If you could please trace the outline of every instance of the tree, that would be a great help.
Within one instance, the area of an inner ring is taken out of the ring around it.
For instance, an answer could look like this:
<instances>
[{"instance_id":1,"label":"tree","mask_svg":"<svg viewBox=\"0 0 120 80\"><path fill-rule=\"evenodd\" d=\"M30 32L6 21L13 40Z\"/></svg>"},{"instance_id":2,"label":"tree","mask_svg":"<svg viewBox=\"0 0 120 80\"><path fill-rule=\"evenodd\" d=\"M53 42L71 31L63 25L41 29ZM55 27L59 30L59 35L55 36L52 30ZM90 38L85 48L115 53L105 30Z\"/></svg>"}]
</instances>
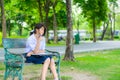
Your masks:
<instances>
[{"instance_id":1,"label":"tree","mask_svg":"<svg viewBox=\"0 0 120 80\"><path fill-rule=\"evenodd\" d=\"M67 18L66 13L66 3L65 3L61 1L60 0L57 4L56 9L56 13L57 23L58 29L66 29Z\"/></svg>"},{"instance_id":2,"label":"tree","mask_svg":"<svg viewBox=\"0 0 120 80\"><path fill-rule=\"evenodd\" d=\"M2 31L3 35L2 36L3 38L7 37L6 32L6 22L5 13L4 4L4 0L0 0L0 5L1 3L0 7L1 6L2 20L1 23L2 21Z\"/></svg>"},{"instance_id":3,"label":"tree","mask_svg":"<svg viewBox=\"0 0 120 80\"><path fill-rule=\"evenodd\" d=\"M110 31L109 31L111 35L111 39L112 41L114 39L115 25L115 13L116 15L115 11L115 7L118 7L117 0L109 0L108 4L109 8L109 10L110 10L108 14L108 18L107 21L104 21L103 26L103 30L101 38L102 41L104 37L107 30L108 28L109 30L108 26L109 28L110 26ZM110 36L110 35L106 35L109 36Z\"/></svg>"},{"instance_id":4,"label":"tree","mask_svg":"<svg viewBox=\"0 0 120 80\"><path fill-rule=\"evenodd\" d=\"M48 13L49 15L50 5L50 0L46 0L44 1L44 5L45 17L45 24L47 28L46 41L49 42L48 37L49 37L48 33L49 29L48 31L49 27L48 29L49 24L48 26L49 23L48 16L49 18Z\"/></svg>"},{"instance_id":5,"label":"tree","mask_svg":"<svg viewBox=\"0 0 120 80\"><path fill-rule=\"evenodd\" d=\"M57 27L56 30L59 29L64 26L65 28L66 21L66 17L65 4L64 2L60 0L55 0L57 1L53 0L5 0L6 17L6 20L7 24L6 22L7 30L9 27L9 30L6 31L9 33L9 37L11 32L16 31L15 33L18 33L17 36L19 33L17 32L20 32L20 34L24 33L27 33L23 31L25 31L25 30L29 31L33 29L34 26L33 25L37 22L44 22L46 24L47 30L47 32L50 28L54 30L55 28L53 28L53 22L58 26L60 27ZM28 24L24 27L23 24L24 22ZM48 40L48 35L45 37L47 37L46 39L48 42L47 38ZM53 13L53 8L52 8L54 5L54 11ZM54 20L52 20L53 18L54 15ZM53 6L54 1L55 3ZM57 34L57 30L56 33L54 34ZM55 19L56 16L56 21ZM62 20L61 18L62 16ZM57 24L58 21L58 25ZM57 22L54 22L55 21Z\"/></svg>"},{"instance_id":6,"label":"tree","mask_svg":"<svg viewBox=\"0 0 120 80\"><path fill-rule=\"evenodd\" d=\"M116 29L119 29L120 31L120 21L119 23L120 19L120 13L117 13L116 18Z\"/></svg>"},{"instance_id":7,"label":"tree","mask_svg":"<svg viewBox=\"0 0 120 80\"><path fill-rule=\"evenodd\" d=\"M72 14L71 4L71 0L66 0L66 4L67 16L67 34L66 45L66 49L65 53L64 60L69 60L73 61L74 60L73 49L73 33L72 29L73 31L72 26L72 18L71 14Z\"/></svg>"},{"instance_id":8,"label":"tree","mask_svg":"<svg viewBox=\"0 0 120 80\"><path fill-rule=\"evenodd\" d=\"M111 21L111 27L110 25L111 31L111 40L115 39L114 38L115 26L115 15L116 15L115 11L115 7L118 7L117 0L109 0L109 4L110 6L109 7L112 8L110 12L111 16L110 23ZM111 6L112 6L113 7L111 7ZM111 20L112 19L114 20Z\"/></svg>"},{"instance_id":9,"label":"tree","mask_svg":"<svg viewBox=\"0 0 120 80\"><path fill-rule=\"evenodd\" d=\"M37 0L38 4L39 11L39 15L41 19L42 23L43 22L43 18L42 9L42 1L41 0Z\"/></svg>"},{"instance_id":10,"label":"tree","mask_svg":"<svg viewBox=\"0 0 120 80\"><path fill-rule=\"evenodd\" d=\"M57 0L50 1L52 2L53 15L53 25L54 37L54 43L55 43L59 42L56 40L58 40L57 29L57 25L56 14L56 10L55 9L57 4Z\"/></svg>"},{"instance_id":11,"label":"tree","mask_svg":"<svg viewBox=\"0 0 120 80\"><path fill-rule=\"evenodd\" d=\"M93 29L93 42L96 42L96 29L97 27L101 22L106 20L107 18L107 10L108 12L107 0L73 0L76 2L74 3L79 3L80 8L81 7L83 15L85 16L83 17L86 17L89 23L93 25L91 25Z\"/></svg>"}]
</instances>

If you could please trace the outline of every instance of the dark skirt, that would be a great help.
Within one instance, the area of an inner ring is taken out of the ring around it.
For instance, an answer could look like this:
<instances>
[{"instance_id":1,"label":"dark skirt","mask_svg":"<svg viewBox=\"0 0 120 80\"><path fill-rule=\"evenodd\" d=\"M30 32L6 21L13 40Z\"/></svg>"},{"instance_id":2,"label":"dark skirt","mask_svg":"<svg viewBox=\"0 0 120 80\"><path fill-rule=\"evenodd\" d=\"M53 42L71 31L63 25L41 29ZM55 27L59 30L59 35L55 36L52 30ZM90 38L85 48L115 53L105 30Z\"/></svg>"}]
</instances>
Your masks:
<instances>
[{"instance_id":1,"label":"dark skirt","mask_svg":"<svg viewBox=\"0 0 120 80\"><path fill-rule=\"evenodd\" d=\"M43 64L46 59L49 58L50 58L51 60L52 56L46 56L48 55L43 56L37 55L32 55L29 57L25 55L27 54L24 54L24 56L26 59L26 61L24 62L28 63L41 64Z\"/></svg>"}]
</instances>

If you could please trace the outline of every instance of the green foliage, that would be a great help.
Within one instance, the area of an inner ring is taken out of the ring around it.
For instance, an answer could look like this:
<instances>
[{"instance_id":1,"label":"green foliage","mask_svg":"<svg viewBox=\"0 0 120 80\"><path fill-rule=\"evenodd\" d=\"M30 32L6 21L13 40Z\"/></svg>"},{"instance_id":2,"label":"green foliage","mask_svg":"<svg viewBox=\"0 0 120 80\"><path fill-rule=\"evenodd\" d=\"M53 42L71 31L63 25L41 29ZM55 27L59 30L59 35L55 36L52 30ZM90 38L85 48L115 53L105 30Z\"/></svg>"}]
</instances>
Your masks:
<instances>
[{"instance_id":1,"label":"green foliage","mask_svg":"<svg viewBox=\"0 0 120 80\"><path fill-rule=\"evenodd\" d=\"M117 14L116 17L116 24L115 28L119 30L120 30L120 14Z\"/></svg>"},{"instance_id":2,"label":"green foliage","mask_svg":"<svg viewBox=\"0 0 120 80\"><path fill-rule=\"evenodd\" d=\"M117 7L118 7L117 1L119 0L108 0L108 1Z\"/></svg>"},{"instance_id":3,"label":"green foliage","mask_svg":"<svg viewBox=\"0 0 120 80\"><path fill-rule=\"evenodd\" d=\"M12 36L17 35L21 35L21 31L20 30L25 27L26 28L29 30L32 30L33 28L33 26L35 22L39 22L39 16L38 18L39 14L38 9L37 10L38 4L37 6L37 1L25 0L5 0L5 9L6 13L7 27L9 30L6 32L11 33ZM27 23L27 25L23 25L23 23Z\"/></svg>"},{"instance_id":4,"label":"green foliage","mask_svg":"<svg viewBox=\"0 0 120 80\"><path fill-rule=\"evenodd\" d=\"M73 4L75 5L72 5L72 14L73 24L73 28L74 30L81 29L89 30L89 25L86 24L89 22L87 22L85 17L81 14L81 10L79 6L77 4Z\"/></svg>"},{"instance_id":5,"label":"green foliage","mask_svg":"<svg viewBox=\"0 0 120 80\"><path fill-rule=\"evenodd\" d=\"M106 31L106 33L104 37L105 40L110 40L111 38L111 29L109 27Z\"/></svg>"},{"instance_id":6,"label":"green foliage","mask_svg":"<svg viewBox=\"0 0 120 80\"><path fill-rule=\"evenodd\" d=\"M107 12L108 10L107 1L105 0L100 1L102 0L73 0L76 2L74 3L79 3L79 5L82 9L82 13L86 18L87 16L88 21L91 20L95 19L97 22L98 25L101 21L105 21L107 18Z\"/></svg>"},{"instance_id":7,"label":"green foliage","mask_svg":"<svg viewBox=\"0 0 120 80\"><path fill-rule=\"evenodd\" d=\"M58 30L61 29L65 29L66 27L66 20L67 22L66 13L66 6L64 2L57 0L58 1L55 7L55 13L57 22L57 26ZM53 30L53 8L50 8L49 15L49 28L48 26L49 30ZM51 5L51 7L52 7L52 6Z\"/></svg>"},{"instance_id":8,"label":"green foliage","mask_svg":"<svg viewBox=\"0 0 120 80\"><path fill-rule=\"evenodd\" d=\"M42 20L40 17L40 13L38 1L34 0L36 1L32 0L5 0L5 6L6 16L7 26L8 30L7 28L7 33L9 33L9 35L15 36L23 34L24 36L28 34L27 33L26 31L22 33L21 34L21 29L26 28L27 31L29 31L33 29L35 23L41 22L41 21L44 22L45 24L46 20L45 21L46 17L46 11L45 11L47 6L45 6L46 1L44 0L40 0L41 6L40 4L41 10L41 12L43 17L43 21ZM66 7L64 2L60 0L56 0L57 3L55 8L57 21L58 25L57 23L58 29L63 28L67 27L66 26ZM49 22L49 27L47 28L52 29L54 28L52 28L53 26L53 15L52 2L54 2L54 0L51 0L50 6L49 9L50 7L50 12L48 14L48 20L50 23ZM23 25L23 23L25 23L28 25Z\"/></svg>"}]
</instances>

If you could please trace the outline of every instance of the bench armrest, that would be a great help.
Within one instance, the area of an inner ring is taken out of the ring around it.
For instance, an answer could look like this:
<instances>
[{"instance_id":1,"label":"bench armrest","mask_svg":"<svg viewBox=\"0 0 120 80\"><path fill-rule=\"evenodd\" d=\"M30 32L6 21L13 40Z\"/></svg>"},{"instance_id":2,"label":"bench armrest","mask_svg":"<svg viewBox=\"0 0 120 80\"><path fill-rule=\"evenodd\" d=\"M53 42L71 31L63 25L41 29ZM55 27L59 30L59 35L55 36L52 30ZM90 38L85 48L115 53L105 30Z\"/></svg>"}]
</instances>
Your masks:
<instances>
[{"instance_id":1,"label":"bench armrest","mask_svg":"<svg viewBox=\"0 0 120 80\"><path fill-rule=\"evenodd\" d=\"M52 53L54 57L54 54L56 56L60 56L60 53L55 51L52 51L45 49L46 53Z\"/></svg>"},{"instance_id":2,"label":"bench armrest","mask_svg":"<svg viewBox=\"0 0 120 80\"><path fill-rule=\"evenodd\" d=\"M19 66L23 64L24 62L24 57L22 55L18 54L14 54L9 51L7 51L9 50L5 48L5 61L4 62L5 64L10 66L11 64L11 66L14 65L14 66L19 65Z\"/></svg>"},{"instance_id":3,"label":"bench armrest","mask_svg":"<svg viewBox=\"0 0 120 80\"><path fill-rule=\"evenodd\" d=\"M45 49L46 53L51 53L52 55L57 57L59 61L60 59L60 53L55 51L51 51L46 49L46 51Z\"/></svg>"}]
</instances>

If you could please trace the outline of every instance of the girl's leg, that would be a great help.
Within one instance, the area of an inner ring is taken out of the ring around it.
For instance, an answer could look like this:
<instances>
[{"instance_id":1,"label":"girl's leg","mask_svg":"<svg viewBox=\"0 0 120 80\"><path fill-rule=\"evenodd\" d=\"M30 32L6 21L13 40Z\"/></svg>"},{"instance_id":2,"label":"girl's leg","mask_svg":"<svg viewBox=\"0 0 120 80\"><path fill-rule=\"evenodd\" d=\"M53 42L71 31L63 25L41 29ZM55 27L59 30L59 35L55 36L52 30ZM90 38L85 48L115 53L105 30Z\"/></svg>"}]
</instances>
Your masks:
<instances>
[{"instance_id":1,"label":"girl's leg","mask_svg":"<svg viewBox=\"0 0 120 80\"><path fill-rule=\"evenodd\" d=\"M55 80L58 80L58 76L56 70L54 59L51 59L50 64L50 68L53 74Z\"/></svg>"},{"instance_id":2,"label":"girl's leg","mask_svg":"<svg viewBox=\"0 0 120 80\"><path fill-rule=\"evenodd\" d=\"M42 68L41 79L39 80L46 80L46 75L48 68L48 67L50 63L50 58L47 58L44 63Z\"/></svg>"}]
</instances>

